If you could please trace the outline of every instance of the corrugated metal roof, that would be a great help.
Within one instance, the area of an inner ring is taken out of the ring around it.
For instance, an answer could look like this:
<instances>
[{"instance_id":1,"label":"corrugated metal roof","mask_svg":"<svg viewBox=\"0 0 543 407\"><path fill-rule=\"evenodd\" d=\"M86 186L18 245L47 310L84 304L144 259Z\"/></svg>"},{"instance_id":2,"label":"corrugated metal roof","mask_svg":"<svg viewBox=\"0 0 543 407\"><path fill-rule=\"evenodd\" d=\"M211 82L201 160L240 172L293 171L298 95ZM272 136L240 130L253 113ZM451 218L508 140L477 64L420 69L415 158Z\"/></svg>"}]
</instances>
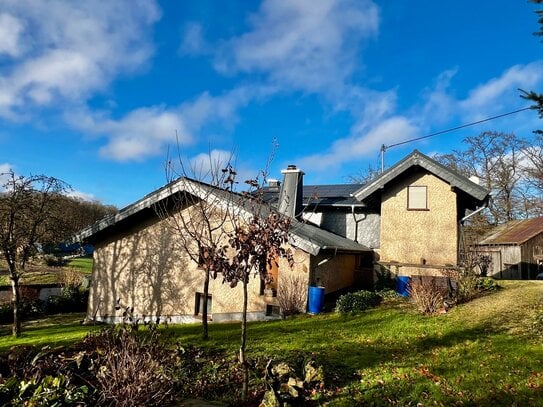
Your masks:
<instances>
[{"instance_id":1,"label":"corrugated metal roof","mask_svg":"<svg viewBox=\"0 0 543 407\"><path fill-rule=\"evenodd\" d=\"M534 218L525 220L516 220L508 222L495 228L484 237L479 243L480 245L501 244L522 244L543 232L543 217Z\"/></svg>"}]
</instances>

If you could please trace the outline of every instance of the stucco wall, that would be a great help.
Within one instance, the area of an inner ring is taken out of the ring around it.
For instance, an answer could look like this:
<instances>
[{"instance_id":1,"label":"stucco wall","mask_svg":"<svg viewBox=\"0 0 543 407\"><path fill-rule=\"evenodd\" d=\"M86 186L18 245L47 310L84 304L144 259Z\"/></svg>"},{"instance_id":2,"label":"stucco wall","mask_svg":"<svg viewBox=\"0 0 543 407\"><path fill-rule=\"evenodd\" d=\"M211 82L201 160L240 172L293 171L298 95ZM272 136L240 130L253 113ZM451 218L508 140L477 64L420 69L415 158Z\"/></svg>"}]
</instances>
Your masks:
<instances>
[{"instance_id":1,"label":"stucco wall","mask_svg":"<svg viewBox=\"0 0 543 407\"><path fill-rule=\"evenodd\" d=\"M89 301L88 317L111 321L120 313L115 309L118 298L123 306L134 306L134 313L139 316L169 316L175 321L183 322L192 320L194 316L196 292L203 292L204 273L188 257L179 244L166 222L155 219L95 246L92 284ZM234 288L222 283L220 274L217 279L210 281L209 292L212 297L212 307L211 312L214 320L239 319L242 308L242 288L241 284ZM295 250L295 264L292 270L282 258L279 263L279 285L282 273L299 273L306 282L309 277L309 255L301 250ZM264 315L266 308L266 299L260 292L260 279L256 277L250 279L248 313Z\"/></svg>"},{"instance_id":2,"label":"stucco wall","mask_svg":"<svg viewBox=\"0 0 543 407\"><path fill-rule=\"evenodd\" d=\"M406 178L384 193L381 208L381 234L380 261L394 261L405 263L420 264L423 258L430 265L457 264L457 245L458 237L456 195L448 184L433 175L426 173L417 173ZM407 210L407 190L410 185L417 186L427 186L428 210Z\"/></svg>"},{"instance_id":3,"label":"stucco wall","mask_svg":"<svg viewBox=\"0 0 543 407\"><path fill-rule=\"evenodd\" d=\"M334 292L341 289L353 286L355 282L355 255L337 254L333 252L325 252L316 256L311 259L311 267L313 271L310 283L312 285L320 285L325 287L325 294Z\"/></svg>"},{"instance_id":4,"label":"stucco wall","mask_svg":"<svg viewBox=\"0 0 543 407\"><path fill-rule=\"evenodd\" d=\"M311 222L318 224L322 228L349 239L354 240L363 245L370 248L379 248L380 222L380 216L376 213L362 213L358 212L352 213L350 208L342 208L327 208L321 212L309 213L304 217Z\"/></svg>"}]
</instances>

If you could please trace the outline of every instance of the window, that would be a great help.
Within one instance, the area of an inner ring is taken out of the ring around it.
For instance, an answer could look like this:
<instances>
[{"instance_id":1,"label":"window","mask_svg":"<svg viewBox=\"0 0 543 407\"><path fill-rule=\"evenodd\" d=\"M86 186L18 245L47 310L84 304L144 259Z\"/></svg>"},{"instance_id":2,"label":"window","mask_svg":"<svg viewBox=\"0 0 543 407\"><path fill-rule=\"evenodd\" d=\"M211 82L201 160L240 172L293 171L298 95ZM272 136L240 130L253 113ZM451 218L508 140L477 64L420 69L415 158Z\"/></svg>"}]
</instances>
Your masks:
<instances>
[{"instance_id":1,"label":"window","mask_svg":"<svg viewBox=\"0 0 543 407\"><path fill-rule=\"evenodd\" d=\"M201 315L203 314L204 294L202 293L197 292L196 294L195 301L195 314L196 316ZM212 309L212 296L208 294L207 301L207 312L208 316L211 315Z\"/></svg>"},{"instance_id":2,"label":"window","mask_svg":"<svg viewBox=\"0 0 543 407\"><path fill-rule=\"evenodd\" d=\"M278 306L271 305L267 305L266 308L266 316L281 316L281 314L280 307Z\"/></svg>"},{"instance_id":3,"label":"window","mask_svg":"<svg viewBox=\"0 0 543 407\"><path fill-rule=\"evenodd\" d=\"M427 193L427 186L408 186L408 197L407 210L428 210Z\"/></svg>"}]
</instances>

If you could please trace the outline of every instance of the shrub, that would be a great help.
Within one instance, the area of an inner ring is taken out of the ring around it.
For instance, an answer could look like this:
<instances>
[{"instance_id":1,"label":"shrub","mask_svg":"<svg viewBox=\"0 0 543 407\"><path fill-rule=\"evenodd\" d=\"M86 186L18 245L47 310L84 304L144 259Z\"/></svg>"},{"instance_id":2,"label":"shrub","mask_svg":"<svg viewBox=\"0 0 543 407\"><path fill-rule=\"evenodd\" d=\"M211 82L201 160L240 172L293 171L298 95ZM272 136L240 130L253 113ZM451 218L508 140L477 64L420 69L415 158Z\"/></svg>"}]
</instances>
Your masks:
<instances>
[{"instance_id":1,"label":"shrub","mask_svg":"<svg viewBox=\"0 0 543 407\"><path fill-rule=\"evenodd\" d=\"M32 318L42 316L45 314L45 306L44 302L38 299L34 300L22 299L19 305L19 313L22 318ZM11 302L8 302L0 304L0 324L9 324L13 323L13 306Z\"/></svg>"},{"instance_id":2,"label":"shrub","mask_svg":"<svg viewBox=\"0 0 543 407\"><path fill-rule=\"evenodd\" d=\"M493 278L487 277L478 277L476 281L476 288L479 292L494 291L498 289L499 287L498 283Z\"/></svg>"},{"instance_id":3,"label":"shrub","mask_svg":"<svg viewBox=\"0 0 543 407\"><path fill-rule=\"evenodd\" d=\"M60 285L64 288L70 288L74 289L80 287L84 279L84 275L73 268L63 269L59 272L59 281Z\"/></svg>"},{"instance_id":4,"label":"shrub","mask_svg":"<svg viewBox=\"0 0 543 407\"><path fill-rule=\"evenodd\" d=\"M376 294L384 300L388 300L395 299L401 297L395 290L391 289L383 289L379 291L376 291Z\"/></svg>"},{"instance_id":5,"label":"shrub","mask_svg":"<svg viewBox=\"0 0 543 407\"><path fill-rule=\"evenodd\" d=\"M96 387L100 395L99 404L122 406L143 405L147 406L160 405L170 400L174 390L174 368L176 360L176 353L166 348L162 343L156 325L150 325L145 331L138 331L138 325L126 325L115 328L110 328L86 339L96 351L97 358L93 364L96 383Z\"/></svg>"},{"instance_id":6,"label":"shrub","mask_svg":"<svg viewBox=\"0 0 543 407\"><path fill-rule=\"evenodd\" d=\"M82 290L75 288L62 288L60 296L50 296L45 305L45 309L47 314L69 313L74 312L82 312L86 311L88 300L89 290Z\"/></svg>"},{"instance_id":7,"label":"shrub","mask_svg":"<svg viewBox=\"0 0 543 407\"><path fill-rule=\"evenodd\" d=\"M25 406L59 406L84 405L89 391L87 386L72 386L66 377L62 375L56 376L46 376L41 379L32 378L28 381L20 381L18 394L15 399Z\"/></svg>"},{"instance_id":8,"label":"shrub","mask_svg":"<svg viewBox=\"0 0 543 407\"><path fill-rule=\"evenodd\" d=\"M306 285L302 277L289 275L281 278L281 282L277 296L278 303L282 314L284 317L286 316L298 314L305 310L306 302Z\"/></svg>"},{"instance_id":9,"label":"shrub","mask_svg":"<svg viewBox=\"0 0 543 407\"><path fill-rule=\"evenodd\" d=\"M381 301L381 297L377 293L364 290L360 291L346 294L339 297L336 303L336 311L343 314L350 313L355 313L360 312L378 305Z\"/></svg>"},{"instance_id":10,"label":"shrub","mask_svg":"<svg viewBox=\"0 0 543 407\"><path fill-rule=\"evenodd\" d=\"M424 314L436 314L444 305L445 296L442 288L438 286L435 278L422 277L412 279L410 286L408 290L412 301L416 304L417 308Z\"/></svg>"},{"instance_id":11,"label":"shrub","mask_svg":"<svg viewBox=\"0 0 543 407\"><path fill-rule=\"evenodd\" d=\"M390 289L395 290L395 279L391 271L387 268L380 266L376 271L376 277L377 279L375 283L375 287L374 287L376 291L381 291L386 289Z\"/></svg>"},{"instance_id":12,"label":"shrub","mask_svg":"<svg viewBox=\"0 0 543 407\"><path fill-rule=\"evenodd\" d=\"M65 259L51 254L48 254L43 256L43 260L46 266L51 267L62 267L68 264L68 260Z\"/></svg>"},{"instance_id":13,"label":"shrub","mask_svg":"<svg viewBox=\"0 0 543 407\"><path fill-rule=\"evenodd\" d=\"M10 302L8 302L0 304L0 324L11 324L13 321L13 308Z\"/></svg>"}]
</instances>

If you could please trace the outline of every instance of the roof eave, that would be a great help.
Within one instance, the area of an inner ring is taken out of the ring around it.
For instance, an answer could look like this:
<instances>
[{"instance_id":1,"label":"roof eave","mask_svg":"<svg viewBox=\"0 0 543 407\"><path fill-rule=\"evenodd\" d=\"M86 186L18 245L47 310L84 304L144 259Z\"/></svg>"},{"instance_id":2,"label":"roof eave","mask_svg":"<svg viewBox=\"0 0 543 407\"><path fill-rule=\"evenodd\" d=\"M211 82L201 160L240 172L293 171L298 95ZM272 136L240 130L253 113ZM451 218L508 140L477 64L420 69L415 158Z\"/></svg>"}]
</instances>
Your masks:
<instances>
[{"instance_id":1,"label":"roof eave","mask_svg":"<svg viewBox=\"0 0 543 407\"><path fill-rule=\"evenodd\" d=\"M446 167L415 150L415 151L382 174L372 182L356 191L352 194L361 201L372 195L380 189L384 189L387 184L410 168L416 166L420 166L438 177L443 179L451 185L451 187L456 187L477 200L483 202L488 198L489 192L484 188L461 175L454 172Z\"/></svg>"}]
</instances>

